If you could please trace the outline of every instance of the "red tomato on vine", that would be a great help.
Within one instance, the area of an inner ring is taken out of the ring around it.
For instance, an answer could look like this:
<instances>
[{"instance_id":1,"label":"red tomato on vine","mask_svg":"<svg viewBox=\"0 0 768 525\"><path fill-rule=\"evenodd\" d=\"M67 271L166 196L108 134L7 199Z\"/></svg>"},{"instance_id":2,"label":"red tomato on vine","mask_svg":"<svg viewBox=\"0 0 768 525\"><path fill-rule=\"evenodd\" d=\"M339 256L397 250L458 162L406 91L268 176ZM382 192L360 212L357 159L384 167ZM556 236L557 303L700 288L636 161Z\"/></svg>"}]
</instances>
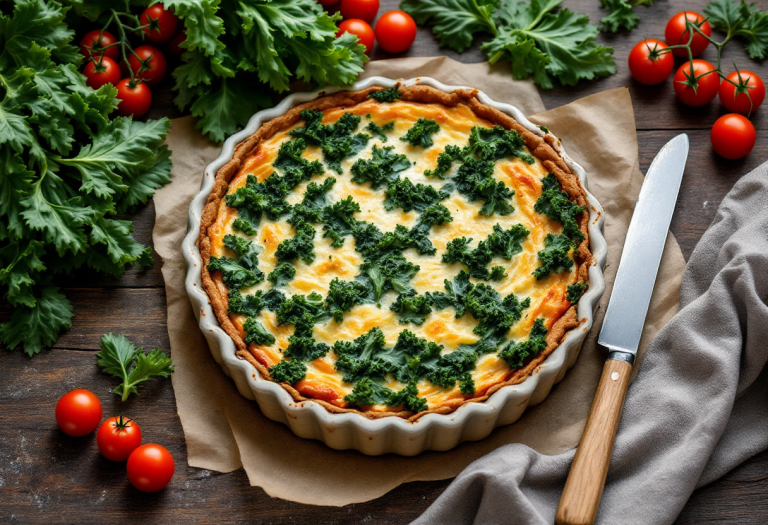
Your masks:
<instances>
[{"instance_id":1,"label":"red tomato on vine","mask_svg":"<svg viewBox=\"0 0 768 525\"><path fill-rule=\"evenodd\" d=\"M373 30L367 22L357 19L352 19L348 20L345 20L338 25L339 29L337 33L337 38L346 32L357 35L360 44L364 45L366 49L366 54L368 54L372 51L375 39Z\"/></svg>"},{"instance_id":2,"label":"red tomato on vine","mask_svg":"<svg viewBox=\"0 0 768 525\"><path fill-rule=\"evenodd\" d=\"M131 115L136 118L138 118L146 114L150 108L152 101L152 96L150 88L143 82L137 80L132 84L128 77L118 82L117 87L118 91L117 98L121 100L118 104L118 113L122 116L127 116Z\"/></svg>"},{"instance_id":3,"label":"red tomato on vine","mask_svg":"<svg viewBox=\"0 0 768 525\"><path fill-rule=\"evenodd\" d=\"M119 51L117 45L112 45L117 42L116 38L109 32L105 30L94 30L87 33L81 41L81 45L80 49L82 54L87 58L100 58L102 54L114 60L118 58Z\"/></svg>"},{"instance_id":4,"label":"red tomato on vine","mask_svg":"<svg viewBox=\"0 0 768 525\"><path fill-rule=\"evenodd\" d=\"M715 123L711 131L711 141L714 149L717 154L727 159L737 159L742 158L749 154L755 145L756 137L756 132L754 126L747 118L741 115L732 113L720 117Z\"/></svg>"},{"instance_id":5,"label":"red tomato on vine","mask_svg":"<svg viewBox=\"0 0 768 525\"><path fill-rule=\"evenodd\" d=\"M728 75L719 87L719 94L721 103L730 111L746 115L760 107L766 95L766 88L760 76L753 72L745 70L741 71L737 70Z\"/></svg>"},{"instance_id":6,"label":"red tomato on vine","mask_svg":"<svg viewBox=\"0 0 768 525\"><path fill-rule=\"evenodd\" d=\"M679 100L683 103L687 105L696 107L705 105L712 101L717 95L720 87L720 78L714 66L705 60L695 59L693 61L685 62L677 71L674 77L674 90Z\"/></svg>"},{"instance_id":7,"label":"red tomato on vine","mask_svg":"<svg viewBox=\"0 0 768 525\"><path fill-rule=\"evenodd\" d=\"M119 66L115 61L105 55L103 58L90 60L85 67L83 73L86 77L86 84L96 90L107 83L115 85L119 82L121 75Z\"/></svg>"},{"instance_id":8,"label":"red tomato on vine","mask_svg":"<svg viewBox=\"0 0 768 525\"><path fill-rule=\"evenodd\" d=\"M701 15L692 11L684 11L675 15L669 20L665 29L665 40L670 46L687 44L690 38L690 34L686 22L688 20L697 25L702 32L708 36L712 33L710 23ZM691 52L694 57L698 56L709 46L709 41L699 33L694 31L693 38L690 45ZM673 52L676 56L688 58L688 52L684 49L674 49Z\"/></svg>"},{"instance_id":9,"label":"red tomato on vine","mask_svg":"<svg viewBox=\"0 0 768 525\"><path fill-rule=\"evenodd\" d=\"M102 455L111 461L117 462L126 461L132 452L141 445L142 435L139 426L133 421L121 415L107 419L101 425L97 433L97 445Z\"/></svg>"},{"instance_id":10,"label":"red tomato on vine","mask_svg":"<svg viewBox=\"0 0 768 525\"><path fill-rule=\"evenodd\" d=\"M660 83L667 79L672 72L674 67L674 58L671 52L662 50L669 49L665 43L658 40L649 38L644 40L639 43L631 50L628 60L628 64L632 77L643 85L652 85Z\"/></svg>"},{"instance_id":11,"label":"red tomato on vine","mask_svg":"<svg viewBox=\"0 0 768 525\"><path fill-rule=\"evenodd\" d=\"M176 33L178 25L178 18L173 12L166 10L162 4L156 4L146 8L140 16L139 21L142 26L148 26L143 28L146 40L152 43L159 44L167 42L173 38Z\"/></svg>"},{"instance_id":12,"label":"red tomato on vine","mask_svg":"<svg viewBox=\"0 0 768 525\"><path fill-rule=\"evenodd\" d=\"M158 49L152 46L145 45L135 49L133 54L129 56L128 62L130 67L133 71L135 77L143 80L150 86L156 86L163 78L167 69L167 62L162 52Z\"/></svg>"}]
</instances>

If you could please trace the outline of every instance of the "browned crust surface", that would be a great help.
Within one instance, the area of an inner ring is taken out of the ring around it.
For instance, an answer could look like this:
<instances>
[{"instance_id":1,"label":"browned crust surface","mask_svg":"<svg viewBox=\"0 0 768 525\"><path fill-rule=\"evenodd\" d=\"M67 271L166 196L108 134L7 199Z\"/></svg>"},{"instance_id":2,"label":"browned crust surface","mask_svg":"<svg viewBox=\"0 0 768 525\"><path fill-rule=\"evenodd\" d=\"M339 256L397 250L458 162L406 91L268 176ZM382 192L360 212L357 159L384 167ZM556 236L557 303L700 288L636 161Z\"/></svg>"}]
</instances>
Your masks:
<instances>
[{"instance_id":1,"label":"browned crust surface","mask_svg":"<svg viewBox=\"0 0 768 525\"><path fill-rule=\"evenodd\" d=\"M222 202L228 190L229 181L259 144L280 130L292 125L299 120L301 111L308 109L323 110L341 106L350 107L366 101L371 93L384 89L378 86L358 91L337 93L295 106L284 114L265 123L252 135L236 146L232 159L217 171L214 184L202 214L198 243L203 264L201 271L203 284L220 325L235 343L237 356L250 362L263 377L271 380L268 369L254 358L229 317L227 295L212 278L207 268L211 253L211 243L207 231L215 222ZM479 102L476 90L458 90L448 93L426 85L400 86L401 100L452 107L460 103L466 104L477 116L493 123L518 132L533 155L539 158L547 169L555 174L564 190L575 203L585 206L579 226L585 238L574 254L579 282L588 280L588 269L593 259L589 247L588 206L586 193L577 175L573 173L553 146L555 140L551 133L541 137L533 133L507 114ZM580 324L574 304L553 325L548 333L546 349L521 368L515 370L511 378L488 389L484 396L467 399L415 414L411 412L380 412L338 407L322 400L304 397L288 383L279 383L297 402L311 401L320 404L332 413L354 412L371 419L394 416L416 420L429 413L449 414L464 404L484 401L500 388L521 383L536 370L559 345L568 332Z\"/></svg>"}]
</instances>

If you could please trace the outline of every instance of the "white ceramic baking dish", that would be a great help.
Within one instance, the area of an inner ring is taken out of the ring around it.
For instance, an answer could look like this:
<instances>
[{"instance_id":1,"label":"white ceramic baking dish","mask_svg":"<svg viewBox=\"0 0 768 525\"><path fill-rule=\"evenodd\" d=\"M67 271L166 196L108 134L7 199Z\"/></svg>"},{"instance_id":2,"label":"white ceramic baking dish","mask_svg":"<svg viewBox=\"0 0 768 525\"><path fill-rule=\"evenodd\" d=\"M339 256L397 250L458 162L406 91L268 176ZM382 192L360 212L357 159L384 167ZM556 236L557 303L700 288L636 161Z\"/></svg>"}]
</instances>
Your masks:
<instances>
[{"instance_id":1,"label":"white ceramic baking dish","mask_svg":"<svg viewBox=\"0 0 768 525\"><path fill-rule=\"evenodd\" d=\"M269 418L287 425L297 436L320 440L333 449L354 449L368 455L391 453L410 456L429 450L442 451L448 450L465 441L482 440L497 427L510 424L519 419L527 407L541 403L574 363L593 320L594 313L605 288L602 271L606 259L607 245L603 235L603 213L600 204L588 191L587 179L583 168L568 157L559 141L555 145L565 161L578 176L587 192L590 208L589 239L594 262L589 269L589 288L577 304L577 312L582 324L569 332L556 350L523 383L503 387L484 402L466 404L449 414L429 414L413 422L397 417L370 419L356 413L332 413L313 401L297 402L278 384L262 378L250 363L237 357L234 343L219 325L201 281L201 258L197 245L201 214L213 185L217 171L232 158L235 146L255 132L265 122L284 113L295 105L342 89L332 87L321 92L299 93L289 96L273 108L256 113L245 128L225 141L220 156L205 169L201 189L190 204L188 232L182 244L182 251L188 268L185 285L201 330L208 342L212 354L225 373L233 379L242 395L257 402L263 414ZM398 82L405 85L424 84L448 92L466 87L445 85L433 79L424 77L407 80L394 80L381 77L370 77L351 86L350 90L361 90L371 86L391 87ZM480 91L479 101L512 116L522 125L539 135L544 135L539 127L531 122L513 105L496 102Z\"/></svg>"}]
</instances>

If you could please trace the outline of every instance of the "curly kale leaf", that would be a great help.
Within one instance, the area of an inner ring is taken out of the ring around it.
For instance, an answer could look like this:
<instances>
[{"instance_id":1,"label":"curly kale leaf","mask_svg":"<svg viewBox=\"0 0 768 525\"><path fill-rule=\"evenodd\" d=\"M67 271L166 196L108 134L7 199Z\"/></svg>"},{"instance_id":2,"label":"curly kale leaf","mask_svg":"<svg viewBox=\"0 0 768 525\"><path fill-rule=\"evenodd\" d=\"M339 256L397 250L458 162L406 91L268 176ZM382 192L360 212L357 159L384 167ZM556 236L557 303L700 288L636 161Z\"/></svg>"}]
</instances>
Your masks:
<instances>
[{"instance_id":1,"label":"curly kale leaf","mask_svg":"<svg viewBox=\"0 0 768 525\"><path fill-rule=\"evenodd\" d=\"M485 128L473 126L470 136L467 151L471 154L475 155L481 160L488 161L492 161L510 157L517 157L529 164L533 164L535 161L532 155L523 152L524 142L523 137L513 130L507 130L498 125L491 128Z\"/></svg>"},{"instance_id":2,"label":"curly kale leaf","mask_svg":"<svg viewBox=\"0 0 768 525\"><path fill-rule=\"evenodd\" d=\"M246 185L226 196L225 201L228 206L238 209L239 217L247 221L255 228L259 225L262 213L266 214L271 220L276 220L292 209L285 199L293 188L288 186L285 178L273 172L262 184L252 175L248 175L246 179Z\"/></svg>"},{"instance_id":3,"label":"curly kale leaf","mask_svg":"<svg viewBox=\"0 0 768 525\"><path fill-rule=\"evenodd\" d=\"M401 97L401 94L399 90L399 86L396 85L390 88L372 92L369 97L383 103L389 102L393 102Z\"/></svg>"},{"instance_id":4,"label":"curly kale leaf","mask_svg":"<svg viewBox=\"0 0 768 525\"><path fill-rule=\"evenodd\" d=\"M327 319L328 315L321 296L313 291L312 293L306 296L298 294L282 302L277 309L276 314L278 325L291 324L296 327L296 332L303 332L298 335L303 335L308 331L311 333L312 326L317 322Z\"/></svg>"},{"instance_id":5,"label":"curly kale leaf","mask_svg":"<svg viewBox=\"0 0 768 525\"><path fill-rule=\"evenodd\" d=\"M428 314L431 313L431 305L429 297L425 295L417 295L415 291L411 289L398 295L397 300L390 306L390 310L397 312L400 323L413 323L417 325L423 324Z\"/></svg>"},{"instance_id":6,"label":"curly kale leaf","mask_svg":"<svg viewBox=\"0 0 768 525\"><path fill-rule=\"evenodd\" d=\"M145 354L142 347L135 347L123 334L108 333L103 336L100 343L100 352L96 355L98 364L104 372L116 376L123 381L112 392L122 396L122 401L126 401L131 393L137 393L137 385L153 377L169 377L174 370L174 366L170 356L156 348Z\"/></svg>"},{"instance_id":7,"label":"curly kale leaf","mask_svg":"<svg viewBox=\"0 0 768 525\"><path fill-rule=\"evenodd\" d=\"M339 247L343 246L345 237L350 234L357 221L354 219L353 215L360 212L360 206L353 199L351 195L346 198L336 202L333 205L324 207L321 213L321 219L324 231L323 238L330 238L332 241L331 245L335 247Z\"/></svg>"},{"instance_id":8,"label":"curly kale leaf","mask_svg":"<svg viewBox=\"0 0 768 525\"><path fill-rule=\"evenodd\" d=\"M249 221L241 217L234 220L232 226L233 230L242 232L247 235L254 236L257 232L256 227Z\"/></svg>"},{"instance_id":9,"label":"curly kale leaf","mask_svg":"<svg viewBox=\"0 0 768 525\"><path fill-rule=\"evenodd\" d=\"M287 383L292 385L304 379L306 375L307 369L306 365L302 361L296 360L283 360L268 369L270 375L275 382L282 383Z\"/></svg>"},{"instance_id":10,"label":"curly kale leaf","mask_svg":"<svg viewBox=\"0 0 768 525\"><path fill-rule=\"evenodd\" d=\"M644 5L648 6L652 5L654 0L600 0L602 7L608 10L609 14L601 19L601 30L616 33L621 29L630 31L636 27L640 19L633 9L639 5Z\"/></svg>"},{"instance_id":11,"label":"curly kale leaf","mask_svg":"<svg viewBox=\"0 0 768 525\"><path fill-rule=\"evenodd\" d=\"M588 287L588 281L580 281L572 284L567 287L567 300L573 304L577 304L579 300Z\"/></svg>"},{"instance_id":12,"label":"curly kale leaf","mask_svg":"<svg viewBox=\"0 0 768 525\"><path fill-rule=\"evenodd\" d=\"M367 278L370 282L373 292L375 302L379 301L384 292L389 290L393 290L399 294L411 289L409 282L412 277L419 271L420 267L408 261L400 253L390 252L376 259L365 261L360 268L361 275Z\"/></svg>"},{"instance_id":13,"label":"curly kale leaf","mask_svg":"<svg viewBox=\"0 0 768 525\"><path fill-rule=\"evenodd\" d=\"M244 237L231 234L226 234L223 239L223 244L237 255L237 262L244 267L253 271L258 271L258 256L261 250L254 242Z\"/></svg>"},{"instance_id":14,"label":"curly kale leaf","mask_svg":"<svg viewBox=\"0 0 768 525\"><path fill-rule=\"evenodd\" d=\"M381 126L377 125L372 121L367 124L365 129L369 132L374 136L378 137L382 142L387 142L388 137L387 137L386 133L393 131L395 122L393 121L388 122Z\"/></svg>"},{"instance_id":15,"label":"curly kale leaf","mask_svg":"<svg viewBox=\"0 0 768 525\"><path fill-rule=\"evenodd\" d=\"M549 232L545 238L545 247L538 252L538 258L541 264L532 274L539 280L543 279L554 273L559 273L563 271L569 271L573 266L574 261L570 256L570 250L575 247L572 241L566 235L555 235Z\"/></svg>"},{"instance_id":16,"label":"curly kale leaf","mask_svg":"<svg viewBox=\"0 0 768 525\"><path fill-rule=\"evenodd\" d=\"M516 254L522 252L522 244L530 233L522 224L514 225L505 231L498 223L493 228L493 232L488 236L487 241L488 247L493 254L500 256L509 261Z\"/></svg>"},{"instance_id":17,"label":"curly kale leaf","mask_svg":"<svg viewBox=\"0 0 768 525\"><path fill-rule=\"evenodd\" d=\"M443 204L432 204L422 213L417 223L409 233L411 240L413 244L421 255L434 255L436 250L429 237L429 233L432 226L438 226L454 220L449 211Z\"/></svg>"},{"instance_id":18,"label":"curly kale leaf","mask_svg":"<svg viewBox=\"0 0 768 525\"><path fill-rule=\"evenodd\" d=\"M467 293L465 304L467 310L481 323L472 331L482 337L491 334L503 334L522 318L522 311L530 306L530 298L521 301L513 294L508 295L502 300L498 292L486 284L480 283Z\"/></svg>"},{"instance_id":19,"label":"curly kale leaf","mask_svg":"<svg viewBox=\"0 0 768 525\"><path fill-rule=\"evenodd\" d=\"M437 158L437 164L435 170L425 170L424 174L427 176L433 176L443 180L451 168L454 161L462 162L464 158L464 155L462 151L458 146L452 145L447 145L444 151L439 154Z\"/></svg>"},{"instance_id":20,"label":"curly kale leaf","mask_svg":"<svg viewBox=\"0 0 768 525\"><path fill-rule=\"evenodd\" d=\"M283 354L291 359L309 362L323 357L329 352L330 348L325 343L317 343L312 336L301 336L293 335L289 337L289 345Z\"/></svg>"},{"instance_id":21,"label":"curly kale leaf","mask_svg":"<svg viewBox=\"0 0 768 525\"><path fill-rule=\"evenodd\" d=\"M325 301L329 312L336 322L341 323L343 319L344 312L349 312L353 306L363 303L369 300L371 293L370 289L364 283L357 281L346 281L335 278L330 283L328 294Z\"/></svg>"},{"instance_id":22,"label":"curly kale leaf","mask_svg":"<svg viewBox=\"0 0 768 525\"><path fill-rule=\"evenodd\" d=\"M410 14L418 24L423 25L430 23L435 35L439 40L441 46L448 47L462 53L471 46L474 36L479 33L496 34L496 24L493 19L494 10L498 7L499 0L404 0L401 4L401 9Z\"/></svg>"},{"instance_id":23,"label":"curly kale leaf","mask_svg":"<svg viewBox=\"0 0 768 525\"><path fill-rule=\"evenodd\" d=\"M512 369L514 369L522 367L526 359L537 355L547 348L546 338L548 331L544 324L544 318L536 319L529 335L529 339L525 341L517 343L513 342L508 343L499 353L499 357L505 360Z\"/></svg>"},{"instance_id":24,"label":"curly kale leaf","mask_svg":"<svg viewBox=\"0 0 768 525\"><path fill-rule=\"evenodd\" d=\"M263 325L260 322L253 318L247 318L243 325L243 328L246 335L244 341L249 344L264 345L271 345L275 343L275 337L267 331Z\"/></svg>"},{"instance_id":25,"label":"curly kale leaf","mask_svg":"<svg viewBox=\"0 0 768 525\"><path fill-rule=\"evenodd\" d=\"M321 222L321 211L327 204L327 193L337 181L334 177L329 177L323 181L322 185L318 185L316 182L310 182L305 191L302 202L293 206L291 216L286 220L297 229L305 223L316 223Z\"/></svg>"},{"instance_id":26,"label":"curly kale leaf","mask_svg":"<svg viewBox=\"0 0 768 525\"><path fill-rule=\"evenodd\" d=\"M411 164L407 156L393 153L395 148L391 146L380 148L374 145L372 151L372 155L371 159L359 159L351 166L352 181L359 183L371 182L371 189L376 189L383 184L388 184L394 181L398 173L407 169Z\"/></svg>"},{"instance_id":27,"label":"curly kale leaf","mask_svg":"<svg viewBox=\"0 0 768 525\"><path fill-rule=\"evenodd\" d=\"M399 178L390 184L386 192L386 197L384 203L385 210L392 210L399 207L407 212L414 210L419 211L423 211L428 207L449 197L450 193L440 190L440 191L431 186L418 183L414 185L409 178Z\"/></svg>"},{"instance_id":28,"label":"curly kale leaf","mask_svg":"<svg viewBox=\"0 0 768 525\"><path fill-rule=\"evenodd\" d=\"M348 403L363 407L371 406L381 404L391 407L397 407L401 406L409 411L416 412L426 411L428 407L426 400L418 397L418 392L415 383L410 384L399 391L395 391L388 388L383 385L368 378L364 378L354 385L353 392L344 398Z\"/></svg>"},{"instance_id":29,"label":"curly kale leaf","mask_svg":"<svg viewBox=\"0 0 768 525\"><path fill-rule=\"evenodd\" d=\"M457 318L463 316L466 311L465 303L467 295L472 289L473 285L470 281L470 275L462 269L457 276L452 280L444 279L444 284L445 292L432 292L427 294L432 304L439 310L452 307L456 310L455 317Z\"/></svg>"},{"instance_id":30,"label":"curly kale leaf","mask_svg":"<svg viewBox=\"0 0 768 525\"><path fill-rule=\"evenodd\" d=\"M455 178L458 191L466 196L470 202L479 200L484 202L479 213L484 215L491 216L495 213L502 215L509 215L514 211L514 207L508 201L514 196L515 192L507 187L502 181L498 181L492 177L495 161L471 159L469 157L459 169Z\"/></svg>"},{"instance_id":31,"label":"curly kale leaf","mask_svg":"<svg viewBox=\"0 0 768 525\"><path fill-rule=\"evenodd\" d=\"M211 272L220 271L225 285L230 289L240 290L242 288L252 286L264 280L264 274L258 268L252 269L246 268L238 262L225 256L219 257L211 256L209 260L208 269Z\"/></svg>"},{"instance_id":32,"label":"curly kale leaf","mask_svg":"<svg viewBox=\"0 0 768 525\"><path fill-rule=\"evenodd\" d=\"M335 367L344 374L342 381L354 383L365 377L383 379L385 375L395 370L395 365L390 360L382 359L379 354L386 353L385 340L384 335L380 328L376 327L352 341L338 341L333 345L333 349L337 356Z\"/></svg>"},{"instance_id":33,"label":"curly kale leaf","mask_svg":"<svg viewBox=\"0 0 768 525\"><path fill-rule=\"evenodd\" d=\"M493 251L503 247L494 235L498 235L495 228L493 233L487 239L480 242L476 248L470 250L469 245L472 241L472 238L459 237L448 242L446 246L446 250L443 254L442 261L449 264L456 263L461 263L467 266L471 276L478 279L489 280L502 280L505 276L504 269L500 266L493 266L489 272L487 266L491 261L494 255L504 255L503 252Z\"/></svg>"},{"instance_id":34,"label":"curly kale leaf","mask_svg":"<svg viewBox=\"0 0 768 525\"><path fill-rule=\"evenodd\" d=\"M315 110L305 110L301 112L301 117L306 123L305 127L292 130L291 135L298 137L296 141L305 139L308 144L321 147L325 160L329 167L338 173L342 174L341 161L360 152L366 145L370 137L361 133L353 134L360 124L361 116L350 113L343 114L336 123L328 125L322 124L323 112Z\"/></svg>"},{"instance_id":35,"label":"curly kale leaf","mask_svg":"<svg viewBox=\"0 0 768 525\"><path fill-rule=\"evenodd\" d=\"M352 228L352 234L355 239L355 248L357 252L365 256L369 256L373 254L377 251L379 244L383 238L382 232L374 224L358 221Z\"/></svg>"},{"instance_id":36,"label":"curly kale leaf","mask_svg":"<svg viewBox=\"0 0 768 525\"><path fill-rule=\"evenodd\" d=\"M249 317L254 317L258 316L265 305L261 289L252 295L244 295L237 289L230 289L228 293L228 313L233 314L240 314Z\"/></svg>"},{"instance_id":37,"label":"curly kale leaf","mask_svg":"<svg viewBox=\"0 0 768 525\"><path fill-rule=\"evenodd\" d=\"M280 291L274 288L263 294L263 303L265 307L271 311L276 312L280 307L286 300L284 294Z\"/></svg>"},{"instance_id":38,"label":"curly kale leaf","mask_svg":"<svg viewBox=\"0 0 768 525\"><path fill-rule=\"evenodd\" d=\"M466 395L474 394L475 390L475 385L470 373L475 367L480 354L472 348L461 348L453 352L443 355L436 363L434 369L427 377L430 382L442 388L451 389L455 387L457 381L459 382L462 393Z\"/></svg>"},{"instance_id":39,"label":"curly kale leaf","mask_svg":"<svg viewBox=\"0 0 768 525\"><path fill-rule=\"evenodd\" d=\"M279 148L277 157L274 163L274 167L283 171L285 182L290 191L301 182L310 180L313 175L319 175L324 173L324 169L319 161L310 161L302 156L306 146L305 138L297 138L296 140L284 142Z\"/></svg>"},{"instance_id":40,"label":"curly kale leaf","mask_svg":"<svg viewBox=\"0 0 768 525\"><path fill-rule=\"evenodd\" d=\"M568 194L564 192L561 188L557 178L553 173L549 173L542 181L542 193L533 207L535 211L561 223L563 226L563 233L578 246L585 238L579 227L579 223L585 207L576 204L570 200Z\"/></svg>"},{"instance_id":41,"label":"curly kale leaf","mask_svg":"<svg viewBox=\"0 0 768 525\"><path fill-rule=\"evenodd\" d=\"M281 287L293 280L296 274L296 270L290 263L284 262L280 262L275 267L272 272L269 273L268 280L276 287Z\"/></svg>"},{"instance_id":42,"label":"curly kale leaf","mask_svg":"<svg viewBox=\"0 0 768 525\"><path fill-rule=\"evenodd\" d=\"M427 148L433 145L432 135L440 131L440 126L436 121L424 118L419 118L400 140L409 143L413 146L418 147Z\"/></svg>"},{"instance_id":43,"label":"curly kale leaf","mask_svg":"<svg viewBox=\"0 0 768 525\"><path fill-rule=\"evenodd\" d=\"M296 235L294 237L286 239L278 245L276 252L277 260L290 262L298 258L310 265L315 260L314 247L314 238L316 231L312 226L305 224L298 228Z\"/></svg>"}]
</instances>

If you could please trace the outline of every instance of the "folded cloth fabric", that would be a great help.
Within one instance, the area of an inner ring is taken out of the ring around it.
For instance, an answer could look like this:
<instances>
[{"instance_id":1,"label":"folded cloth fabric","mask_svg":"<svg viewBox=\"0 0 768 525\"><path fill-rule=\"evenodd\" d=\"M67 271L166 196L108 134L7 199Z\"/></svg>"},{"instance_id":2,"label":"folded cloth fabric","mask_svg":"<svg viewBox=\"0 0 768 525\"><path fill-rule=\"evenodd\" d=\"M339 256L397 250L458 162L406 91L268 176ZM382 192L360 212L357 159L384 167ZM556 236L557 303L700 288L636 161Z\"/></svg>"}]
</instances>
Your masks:
<instances>
[{"instance_id":1,"label":"folded cloth fabric","mask_svg":"<svg viewBox=\"0 0 768 525\"><path fill-rule=\"evenodd\" d=\"M673 523L694 489L711 482L755 454L768 448L768 247L768 162L739 180L718 209L716 217L691 256L683 278L680 297L681 310L657 336L648 349L635 382L630 386L597 523L658 524ZM497 523L552 524L574 451L555 456L544 456L525 446L516 444L502 447L469 465L415 523Z\"/></svg>"}]
</instances>

